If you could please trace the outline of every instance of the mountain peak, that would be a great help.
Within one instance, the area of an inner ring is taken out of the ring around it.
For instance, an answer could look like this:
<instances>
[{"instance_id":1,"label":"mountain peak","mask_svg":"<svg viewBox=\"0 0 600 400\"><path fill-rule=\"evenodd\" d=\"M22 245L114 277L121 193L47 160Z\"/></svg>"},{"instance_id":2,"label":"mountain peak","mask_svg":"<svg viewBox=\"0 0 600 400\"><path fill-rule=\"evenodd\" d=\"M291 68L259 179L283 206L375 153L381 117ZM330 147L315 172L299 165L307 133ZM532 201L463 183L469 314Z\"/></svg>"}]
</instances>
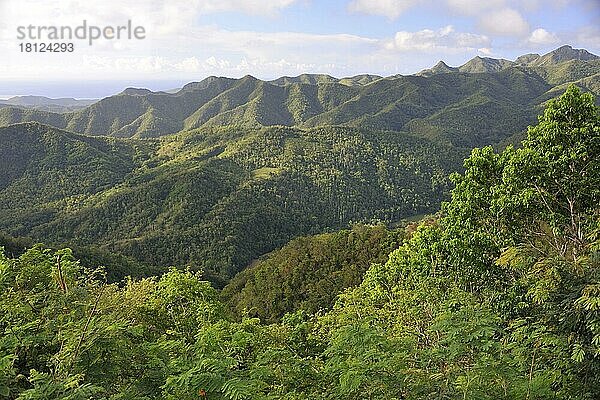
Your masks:
<instances>
[{"instance_id":1,"label":"mountain peak","mask_svg":"<svg viewBox=\"0 0 600 400\"><path fill-rule=\"evenodd\" d=\"M591 53L584 49L575 49L569 45L564 45L547 54L548 55L552 55L557 58L566 59L573 59L584 60L584 61L596 59L600 57Z\"/></svg>"},{"instance_id":2,"label":"mountain peak","mask_svg":"<svg viewBox=\"0 0 600 400\"><path fill-rule=\"evenodd\" d=\"M243 81L258 81L259 79L249 74L246 75L239 80Z\"/></svg>"},{"instance_id":3,"label":"mountain peak","mask_svg":"<svg viewBox=\"0 0 600 400\"><path fill-rule=\"evenodd\" d=\"M538 58L531 63L532 66L543 66L552 65L568 61L576 60L583 61L589 61L599 59L600 57L591 53L584 49L575 49L569 45L564 45Z\"/></svg>"},{"instance_id":4,"label":"mountain peak","mask_svg":"<svg viewBox=\"0 0 600 400\"><path fill-rule=\"evenodd\" d=\"M192 82L185 84L177 93L187 92L188 91L205 89L212 85L219 86L226 86L231 83L237 81L237 79L225 77L209 76L204 79L200 81Z\"/></svg>"},{"instance_id":5,"label":"mountain peak","mask_svg":"<svg viewBox=\"0 0 600 400\"><path fill-rule=\"evenodd\" d=\"M459 72L475 73L479 73L496 72L508 67L512 66L514 63L508 60L502 59L497 59L485 57L476 56L458 68Z\"/></svg>"},{"instance_id":6,"label":"mountain peak","mask_svg":"<svg viewBox=\"0 0 600 400\"><path fill-rule=\"evenodd\" d=\"M269 81L269 83L282 86L298 83L315 85L321 83L327 83L338 82L338 79L326 74L314 74L304 73L297 76L283 76L273 80Z\"/></svg>"},{"instance_id":7,"label":"mountain peak","mask_svg":"<svg viewBox=\"0 0 600 400\"><path fill-rule=\"evenodd\" d=\"M447 65L444 61L440 60L436 65L429 69L427 69L423 70L417 74L417 75L426 77L438 74L445 73L457 72L458 70L457 68L451 67Z\"/></svg>"},{"instance_id":8,"label":"mountain peak","mask_svg":"<svg viewBox=\"0 0 600 400\"><path fill-rule=\"evenodd\" d=\"M441 60L433 67L421 71L415 75L427 77L438 74L458 71L468 73L491 73L500 71L513 66L526 66L531 67L548 66L574 60L585 61L600 59L600 57L591 53L584 49L575 49L569 45L564 45L542 56L536 53L525 54L518 57L514 62L509 60L484 57L477 55L458 68L448 66L445 62Z\"/></svg>"}]
</instances>

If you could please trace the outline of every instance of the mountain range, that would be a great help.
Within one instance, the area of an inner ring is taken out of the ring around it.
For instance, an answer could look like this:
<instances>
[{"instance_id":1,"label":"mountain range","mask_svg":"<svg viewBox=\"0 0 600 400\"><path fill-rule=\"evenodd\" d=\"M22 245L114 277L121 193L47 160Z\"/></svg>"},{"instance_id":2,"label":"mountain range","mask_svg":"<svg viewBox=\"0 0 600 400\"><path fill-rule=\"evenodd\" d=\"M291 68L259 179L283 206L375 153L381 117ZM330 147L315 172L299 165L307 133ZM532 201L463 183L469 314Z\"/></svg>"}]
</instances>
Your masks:
<instances>
[{"instance_id":1,"label":"mountain range","mask_svg":"<svg viewBox=\"0 0 600 400\"><path fill-rule=\"evenodd\" d=\"M573 49L571 46L565 45L542 56L538 54L533 53L520 56L514 61L503 59L497 59L486 57L475 57L459 67L450 67L444 61L440 61L434 67L420 71L417 75L422 76L430 76L442 73L458 72L473 73L487 73L496 72L513 67L526 67L533 68L543 76L545 72L540 67L545 67L551 69L558 64L565 62L582 65L577 62L597 61L600 57L582 49ZM551 82L556 83L557 79L551 79ZM559 77L558 81L562 80Z\"/></svg>"},{"instance_id":2,"label":"mountain range","mask_svg":"<svg viewBox=\"0 0 600 400\"><path fill-rule=\"evenodd\" d=\"M600 93L600 58L586 51L564 46L544 55L528 54L514 61L476 57L460 67L450 67L441 62L432 68L410 76L395 76L384 78L374 75L363 75L339 79L326 75L301 75L297 77L284 77L271 81L264 81L248 76L238 79L214 77L187 84L175 93L155 92L146 89L130 88L76 111L61 113L11 107L0 108L0 126L34 121L81 134L144 138L154 137L207 126L294 126L302 128L335 125L397 131L443 140L458 146L486 145L500 141L508 134L519 132L532 123L544 102L572 83L595 93Z\"/></svg>"}]
</instances>

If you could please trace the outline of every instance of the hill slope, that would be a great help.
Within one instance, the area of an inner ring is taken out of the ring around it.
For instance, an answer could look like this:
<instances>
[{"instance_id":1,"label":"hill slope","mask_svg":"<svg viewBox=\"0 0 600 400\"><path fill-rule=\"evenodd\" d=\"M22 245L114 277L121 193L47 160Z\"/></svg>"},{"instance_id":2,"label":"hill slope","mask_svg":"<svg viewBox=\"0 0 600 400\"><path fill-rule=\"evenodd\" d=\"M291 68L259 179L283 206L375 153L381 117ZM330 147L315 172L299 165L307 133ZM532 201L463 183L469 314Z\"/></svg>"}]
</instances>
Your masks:
<instances>
[{"instance_id":1,"label":"hill slope","mask_svg":"<svg viewBox=\"0 0 600 400\"><path fill-rule=\"evenodd\" d=\"M36 124L23 124L0 129L3 140L0 146L0 159L7 160L1 168L6 172L0 191L0 229L14 236L30 236L52 243L98 244L108 250L128 255L152 265L191 264L228 278L259 256L281 246L294 237L347 226L350 221L394 221L435 210L449 191L447 173L458 169L465 151L401 133L334 127L306 129L275 127L263 128L205 128L155 141L142 141L83 137Z\"/></svg>"},{"instance_id":2,"label":"hill slope","mask_svg":"<svg viewBox=\"0 0 600 400\"><path fill-rule=\"evenodd\" d=\"M310 313L314 313L331 308L339 294L347 288L356 286L361 282L365 272L372 263L384 263L389 253L399 247L405 237L402 229L391 231L380 225L372 227L356 225L350 229L337 232L297 238L288 243L282 248L264 256L233 278L220 294L222 298L237 316L247 316L258 317L263 321L270 323L279 321L285 314L301 310Z\"/></svg>"}]
</instances>

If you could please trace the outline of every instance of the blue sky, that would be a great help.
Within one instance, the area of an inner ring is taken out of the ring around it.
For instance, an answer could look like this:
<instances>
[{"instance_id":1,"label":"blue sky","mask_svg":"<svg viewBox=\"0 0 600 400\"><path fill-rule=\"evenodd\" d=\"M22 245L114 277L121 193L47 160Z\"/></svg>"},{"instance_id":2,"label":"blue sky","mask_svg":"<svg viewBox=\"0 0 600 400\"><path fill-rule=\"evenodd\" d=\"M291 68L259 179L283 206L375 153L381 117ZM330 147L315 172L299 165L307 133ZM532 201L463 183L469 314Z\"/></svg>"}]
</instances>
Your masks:
<instances>
[{"instance_id":1,"label":"blue sky","mask_svg":"<svg viewBox=\"0 0 600 400\"><path fill-rule=\"evenodd\" d=\"M125 86L143 86L155 89L167 89L212 75L238 77L248 74L264 79L304 73L327 73L338 77L366 73L383 75L412 74L443 59L450 65L459 65L476 56L514 59L524 53L544 53L565 44L600 54L600 0L444 0L434 1L412 0L156 0L103 1L92 0L0 0L0 50L4 56L0 68L0 96L28 93L59 96L96 97L110 94ZM37 54L20 52L17 26L78 26L84 21L100 27L123 25L129 20L146 28L146 38L142 40L116 40L100 39L90 46L84 41L74 40L75 50L72 54Z\"/></svg>"}]
</instances>

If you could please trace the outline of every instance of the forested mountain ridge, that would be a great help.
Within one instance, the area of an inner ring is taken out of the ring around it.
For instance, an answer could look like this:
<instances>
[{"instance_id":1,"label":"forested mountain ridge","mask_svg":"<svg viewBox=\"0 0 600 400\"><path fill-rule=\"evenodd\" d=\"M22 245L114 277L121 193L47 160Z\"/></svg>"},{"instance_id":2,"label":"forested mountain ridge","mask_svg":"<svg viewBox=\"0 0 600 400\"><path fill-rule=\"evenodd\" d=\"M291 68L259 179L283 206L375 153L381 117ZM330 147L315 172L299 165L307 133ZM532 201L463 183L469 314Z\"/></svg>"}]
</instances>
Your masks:
<instances>
[{"instance_id":1,"label":"forested mountain ridge","mask_svg":"<svg viewBox=\"0 0 600 400\"><path fill-rule=\"evenodd\" d=\"M109 97L81 110L63 114L7 107L0 108L0 126L29 121L35 121L82 134L124 137L154 137L205 126L237 125L250 126L285 126L312 127L326 125L339 125L398 131L445 140L456 145L466 147L496 143L504 139L506 134L521 131L534 122L542 104L556 94L556 87L574 82L598 95L600 60L588 52L564 46L543 56L527 55L514 62L477 57L460 67L454 68L439 64L437 68L412 76L396 76L385 78L369 74L339 79L324 75L301 75L297 77L284 77L268 82L248 76L238 79L211 77L199 82L188 84L175 93L153 92L142 89L129 89L117 95Z\"/></svg>"},{"instance_id":2,"label":"forested mountain ridge","mask_svg":"<svg viewBox=\"0 0 600 400\"><path fill-rule=\"evenodd\" d=\"M0 208L5 211L2 216L3 220L20 220L24 229L28 229L27 224L35 224L39 217L29 215L21 220L16 216L25 210L35 210L41 217L45 212L43 205L68 209L75 204L81 197L107 190L119 184L128 174L141 165L141 160L148 151L148 143L130 141L126 143L112 138L97 138L75 134L35 123L23 123L0 128L0 167L3 173L0 177L0 190L2 194Z\"/></svg>"},{"instance_id":3,"label":"forested mountain ridge","mask_svg":"<svg viewBox=\"0 0 600 400\"><path fill-rule=\"evenodd\" d=\"M377 228L357 228L336 234L298 240L263 261L252 278L259 288L274 276L288 278L291 285L304 271L292 268L297 259L310 270L313 256L322 256L329 270L322 277L333 278L338 267L342 272L346 257L360 261L361 247L372 239L374 257L380 260L369 267L361 284L342 293L331 311L297 311L267 325L255 318L236 319L229 315L217 292L200 274L174 268L161 276L107 284L100 269L83 269L69 249L55 251L36 246L17 258L0 255L0 396L16 399L264 400L271 399L352 399L519 400L523 399L596 400L600 390L600 111L592 95L571 87L560 97L549 102L537 125L530 127L521 145L496 152L490 147L474 149L464 163L464 172L453 174L454 190L438 216L396 235ZM382 260L377 253L390 246L398 247ZM182 144L173 143L160 154L181 150ZM272 292L287 297L285 284ZM190 146L206 139L187 137ZM347 254L337 242L349 244ZM312 284L315 277L310 272L306 276ZM327 281L320 288L332 287Z\"/></svg>"},{"instance_id":4,"label":"forested mountain ridge","mask_svg":"<svg viewBox=\"0 0 600 400\"><path fill-rule=\"evenodd\" d=\"M223 127L203 128L165 137L160 140L145 140L82 136L35 123L27 123L0 128L0 160L3 173L0 189L0 230L14 236L28 236L51 244L72 243L82 246L94 244L108 251L126 255L151 265L190 265L228 279L254 259L283 245L296 236L343 228L353 221L372 221L395 222L407 217L435 211L450 189L447 174L458 169L466 151L445 144L401 133L337 127L303 129L280 127Z\"/></svg>"},{"instance_id":5,"label":"forested mountain ridge","mask_svg":"<svg viewBox=\"0 0 600 400\"><path fill-rule=\"evenodd\" d=\"M574 49L568 45L564 45L544 55L534 54L533 53L520 56L514 61L477 56L460 66L456 67L451 67L441 61L430 69L425 69L416 75L429 76L441 73L457 72L482 73L497 72L501 70L517 66L534 68L537 67L545 67L551 69L557 65L566 62L572 63L594 61L598 61L600 57L591 53L584 49ZM541 68L536 71L544 71Z\"/></svg>"}]
</instances>

